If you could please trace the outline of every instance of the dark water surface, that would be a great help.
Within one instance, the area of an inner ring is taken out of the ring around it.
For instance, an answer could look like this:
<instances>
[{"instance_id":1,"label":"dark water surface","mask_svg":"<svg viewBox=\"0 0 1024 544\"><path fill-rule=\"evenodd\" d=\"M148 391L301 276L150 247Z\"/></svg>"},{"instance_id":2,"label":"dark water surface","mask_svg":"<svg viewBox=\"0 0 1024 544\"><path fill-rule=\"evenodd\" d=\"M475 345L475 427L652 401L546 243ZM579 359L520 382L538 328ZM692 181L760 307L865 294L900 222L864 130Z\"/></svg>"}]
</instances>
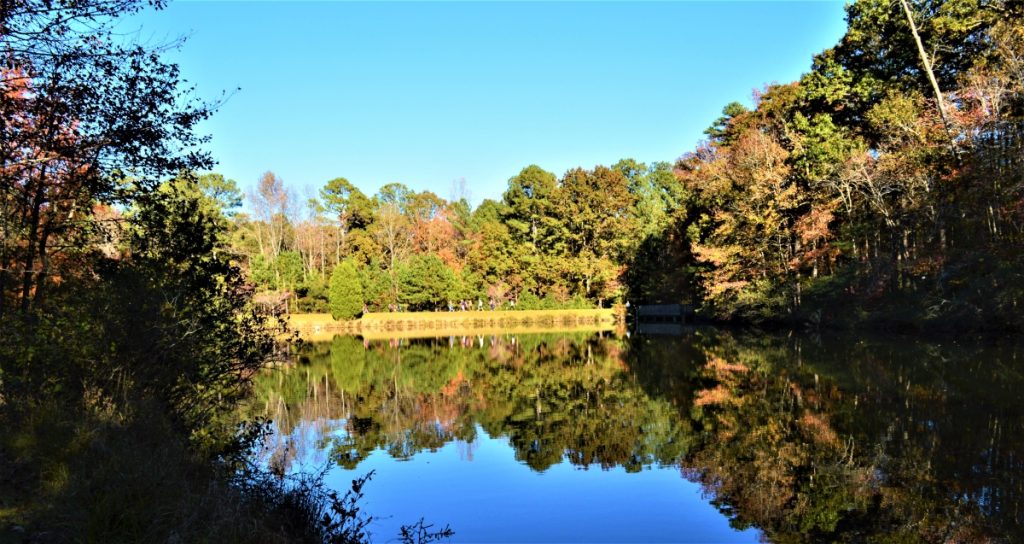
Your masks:
<instances>
[{"instance_id":1,"label":"dark water surface","mask_svg":"<svg viewBox=\"0 0 1024 544\"><path fill-rule=\"evenodd\" d=\"M1024 542L1024 351L1013 345L940 344L904 339L752 335L700 331L677 337L620 336L607 332L372 341L350 336L306 347L295 366L268 372L258 380L255 413L273 419L277 433L269 442L269 462L286 471L316 470L331 460L330 484L344 491L353 477L376 471L365 490L364 509L379 518L370 528L376 542L396 541L399 526L419 520L452 525L455 541L476 542L861 542Z\"/></svg>"}]
</instances>

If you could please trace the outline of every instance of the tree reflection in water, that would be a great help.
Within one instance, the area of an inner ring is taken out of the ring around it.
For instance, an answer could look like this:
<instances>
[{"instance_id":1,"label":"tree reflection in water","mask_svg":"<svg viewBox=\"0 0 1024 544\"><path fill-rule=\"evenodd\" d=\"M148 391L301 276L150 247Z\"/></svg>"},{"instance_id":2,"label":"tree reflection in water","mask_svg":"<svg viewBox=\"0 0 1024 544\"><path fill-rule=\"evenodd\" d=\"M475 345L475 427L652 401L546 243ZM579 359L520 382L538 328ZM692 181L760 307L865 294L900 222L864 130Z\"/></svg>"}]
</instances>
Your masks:
<instances>
[{"instance_id":1,"label":"tree reflection in water","mask_svg":"<svg viewBox=\"0 0 1024 544\"><path fill-rule=\"evenodd\" d=\"M680 338L621 337L607 333L585 333L372 341L347 336L307 347L293 367L268 372L257 381L258 401L252 410L275 421L272 461L286 471L293 460L323 454L350 469L378 448L401 460L456 440L467 445L468 456L479 428L492 437L506 437L519 460L538 472L564 461L583 467L621 467L634 472L651 465L677 465L685 477L702 485L709 499L740 528L756 526L772 541L931 541L973 542L1022 540L1024 409L1018 395L1024 388L1022 352L1017 346L953 346L853 337L820 338L734 335L718 331L697 333Z\"/></svg>"}]
</instances>

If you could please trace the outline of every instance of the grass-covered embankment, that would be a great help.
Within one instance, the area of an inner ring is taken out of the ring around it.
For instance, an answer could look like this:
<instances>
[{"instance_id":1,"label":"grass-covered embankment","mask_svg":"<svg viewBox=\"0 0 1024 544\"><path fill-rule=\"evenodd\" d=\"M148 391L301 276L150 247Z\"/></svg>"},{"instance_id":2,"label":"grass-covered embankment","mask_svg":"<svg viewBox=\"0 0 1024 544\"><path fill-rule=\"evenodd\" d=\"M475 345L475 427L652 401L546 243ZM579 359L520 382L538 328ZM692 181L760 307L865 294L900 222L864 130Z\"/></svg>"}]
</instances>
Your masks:
<instances>
[{"instance_id":1,"label":"grass-covered embankment","mask_svg":"<svg viewBox=\"0 0 1024 544\"><path fill-rule=\"evenodd\" d=\"M287 318L290 329L297 331L303 339L313 341L328 340L336 334L359 334L366 337L395 337L432 335L443 336L452 335L544 332L556 328L560 330L606 330L612 328L621 318L621 313L615 309L560 309L546 310L426 312L373 312L365 314L359 319L343 321L334 320L330 314L293 314Z\"/></svg>"}]
</instances>

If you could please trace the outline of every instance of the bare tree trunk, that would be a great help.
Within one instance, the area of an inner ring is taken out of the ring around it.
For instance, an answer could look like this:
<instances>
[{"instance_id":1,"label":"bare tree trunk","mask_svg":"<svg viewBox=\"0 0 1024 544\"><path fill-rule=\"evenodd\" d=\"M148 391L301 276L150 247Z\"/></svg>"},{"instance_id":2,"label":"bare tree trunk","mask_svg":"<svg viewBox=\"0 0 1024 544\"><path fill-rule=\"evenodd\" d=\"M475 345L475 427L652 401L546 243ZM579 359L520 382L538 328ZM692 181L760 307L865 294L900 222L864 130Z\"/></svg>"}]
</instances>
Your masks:
<instances>
[{"instance_id":1,"label":"bare tree trunk","mask_svg":"<svg viewBox=\"0 0 1024 544\"><path fill-rule=\"evenodd\" d=\"M337 235L336 235L335 266L340 265L341 245L341 227L339 224Z\"/></svg>"},{"instance_id":2,"label":"bare tree trunk","mask_svg":"<svg viewBox=\"0 0 1024 544\"><path fill-rule=\"evenodd\" d=\"M915 41L922 64L933 90L936 99L939 112L949 139L950 150L958 163L960 162L960 157L954 139L954 135L953 128L946 107L944 98L934 74L931 62L925 50L912 15L908 0L900 0L912 34Z\"/></svg>"},{"instance_id":3,"label":"bare tree trunk","mask_svg":"<svg viewBox=\"0 0 1024 544\"><path fill-rule=\"evenodd\" d=\"M347 211L339 216L339 225L340 247L343 252L348 256L347 238L348 228L348 214Z\"/></svg>"},{"instance_id":4,"label":"bare tree trunk","mask_svg":"<svg viewBox=\"0 0 1024 544\"><path fill-rule=\"evenodd\" d=\"M320 249L319 247L320 257L320 275L322 281L325 277L325 255L324 232L324 225L318 224L319 241Z\"/></svg>"},{"instance_id":5,"label":"bare tree trunk","mask_svg":"<svg viewBox=\"0 0 1024 544\"><path fill-rule=\"evenodd\" d=\"M41 210L44 198L44 191L41 181L40 185L37 189L33 198L33 202L29 222L28 242L24 260L24 266L22 282L21 307L23 313L27 313L30 307L30 295L33 284L33 268L35 264L36 246L37 248L39 233L39 228L41 220ZM41 179L44 174L40 174Z\"/></svg>"},{"instance_id":6,"label":"bare tree trunk","mask_svg":"<svg viewBox=\"0 0 1024 544\"><path fill-rule=\"evenodd\" d=\"M37 309L42 305L43 298L44 286L49 270L49 264L50 260L47 251L46 252L49 237L51 233L49 227L44 227L38 243L38 253L40 266L40 270L36 278L35 285L35 289L33 302Z\"/></svg>"},{"instance_id":7,"label":"bare tree trunk","mask_svg":"<svg viewBox=\"0 0 1024 544\"><path fill-rule=\"evenodd\" d=\"M0 318L2 318L5 312L6 289L7 289L6 283L7 271L6 270L8 263L5 255L0 257Z\"/></svg>"},{"instance_id":8,"label":"bare tree trunk","mask_svg":"<svg viewBox=\"0 0 1024 544\"><path fill-rule=\"evenodd\" d=\"M260 221L258 220L253 223L255 227L255 231L257 239L260 255L266 257L267 253L263 240L263 228Z\"/></svg>"}]
</instances>

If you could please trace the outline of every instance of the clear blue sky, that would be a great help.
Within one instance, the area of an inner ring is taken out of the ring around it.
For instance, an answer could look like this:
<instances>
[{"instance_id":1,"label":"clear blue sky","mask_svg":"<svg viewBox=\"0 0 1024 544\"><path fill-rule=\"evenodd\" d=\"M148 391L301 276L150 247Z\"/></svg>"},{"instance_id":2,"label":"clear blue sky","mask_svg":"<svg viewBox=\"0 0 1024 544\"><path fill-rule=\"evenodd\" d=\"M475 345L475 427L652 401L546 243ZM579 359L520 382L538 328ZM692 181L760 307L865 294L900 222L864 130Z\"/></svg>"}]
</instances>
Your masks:
<instances>
[{"instance_id":1,"label":"clear blue sky","mask_svg":"<svg viewBox=\"0 0 1024 544\"><path fill-rule=\"evenodd\" d=\"M217 171L250 189L263 171L272 170L300 195L342 175L369 194L392 180L448 198L456 179L464 178L474 203L501 196L508 179L533 162L560 175L573 166L591 167L629 157L645 162L671 161L693 147L727 102L738 100L749 104L752 90L767 83L792 81L809 69L812 55L836 43L846 27L841 2L486 3L214 2L177 1L163 11L144 14L121 25L124 31L141 27L143 39L158 41L181 35L191 36L182 49L169 56L205 98L240 88L202 130L214 137L210 149L219 163Z\"/></svg>"}]
</instances>

